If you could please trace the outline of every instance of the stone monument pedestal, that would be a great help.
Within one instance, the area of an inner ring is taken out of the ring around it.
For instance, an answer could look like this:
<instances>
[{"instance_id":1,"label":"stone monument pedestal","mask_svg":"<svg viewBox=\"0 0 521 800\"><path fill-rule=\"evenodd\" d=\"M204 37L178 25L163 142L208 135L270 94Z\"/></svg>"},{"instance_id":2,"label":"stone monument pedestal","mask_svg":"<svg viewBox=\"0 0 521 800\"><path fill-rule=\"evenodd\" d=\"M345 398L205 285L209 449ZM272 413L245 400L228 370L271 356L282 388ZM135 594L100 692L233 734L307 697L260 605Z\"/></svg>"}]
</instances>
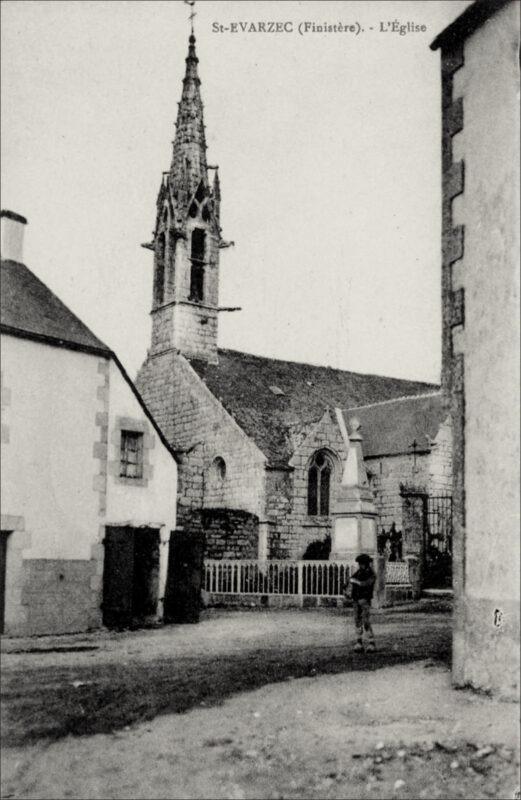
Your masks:
<instances>
[{"instance_id":1,"label":"stone monument pedestal","mask_svg":"<svg viewBox=\"0 0 521 800\"><path fill-rule=\"evenodd\" d=\"M376 518L377 514L372 490L369 486L363 458L360 424L357 419L350 420L350 432L348 436L341 410L336 409L337 416L347 449L347 457L333 512L334 519L330 560L344 560L354 565L356 557L362 553L366 553L373 558L377 579L375 590L376 606L382 606L385 592L383 568L377 552L377 535Z\"/></svg>"}]
</instances>

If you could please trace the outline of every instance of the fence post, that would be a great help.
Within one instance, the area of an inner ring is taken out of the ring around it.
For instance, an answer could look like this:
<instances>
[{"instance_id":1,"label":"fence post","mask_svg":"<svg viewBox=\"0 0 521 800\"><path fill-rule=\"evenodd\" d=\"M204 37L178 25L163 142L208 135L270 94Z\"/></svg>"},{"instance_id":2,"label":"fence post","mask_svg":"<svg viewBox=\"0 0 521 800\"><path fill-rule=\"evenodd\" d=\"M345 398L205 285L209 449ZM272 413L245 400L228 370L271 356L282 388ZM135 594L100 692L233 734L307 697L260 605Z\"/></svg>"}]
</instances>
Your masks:
<instances>
[{"instance_id":1,"label":"fence post","mask_svg":"<svg viewBox=\"0 0 521 800\"><path fill-rule=\"evenodd\" d=\"M374 599L376 608L381 608L385 605L386 595L385 587L386 585L386 565L387 561L385 556L379 555L376 558L377 569L376 570L376 576L375 595Z\"/></svg>"},{"instance_id":2,"label":"fence post","mask_svg":"<svg viewBox=\"0 0 521 800\"><path fill-rule=\"evenodd\" d=\"M299 560L297 563L297 589L298 603L301 608L304 604L303 585L303 563Z\"/></svg>"},{"instance_id":3,"label":"fence post","mask_svg":"<svg viewBox=\"0 0 521 800\"><path fill-rule=\"evenodd\" d=\"M421 585L420 562L417 556L410 555L405 557L408 564L409 581L410 581L412 587L413 599L416 600L420 598L421 594Z\"/></svg>"}]
</instances>

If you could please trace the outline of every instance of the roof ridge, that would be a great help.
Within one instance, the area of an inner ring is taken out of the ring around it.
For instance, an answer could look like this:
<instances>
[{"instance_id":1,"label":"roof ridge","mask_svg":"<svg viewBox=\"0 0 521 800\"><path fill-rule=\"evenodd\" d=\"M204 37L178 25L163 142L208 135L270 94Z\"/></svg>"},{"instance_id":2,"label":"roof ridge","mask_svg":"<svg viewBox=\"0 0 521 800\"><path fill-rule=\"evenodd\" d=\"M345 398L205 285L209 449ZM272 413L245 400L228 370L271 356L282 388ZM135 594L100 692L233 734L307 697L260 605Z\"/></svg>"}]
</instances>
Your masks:
<instances>
[{"instance_id":1,"label":"roof ridge","mask_svg":"<svg viewBox=\"0 0 521 800\"><path fill-rule=\"evenodd\" d=\"M422 384L426 386L436 386L436 383L408 378L401 378L389 375L382 375L375 373L367 373L334 367L326 365L280 358L271 356L266 356L250 353L229 348L223 348L219 347L217 353L230 353L245 356L264 361L272 361L284 364L292 364L330 371L345 374L386 379L411 383Z\"/></svg>"},{"instance_id":2,"label":"roof ridge","mask_svg":"<svg viewBox=\"0 0 521 800\"><path fill-rule=\"evenodd\" d=\"M415 400L415 399L428 397L441 396L441 390L417 394L406 395L399 397L376 402L374 403L357 406L352 406L346 409L348 411L355 411L353 410L368 408L398 402Z\"/></svg>"}]
</instances>

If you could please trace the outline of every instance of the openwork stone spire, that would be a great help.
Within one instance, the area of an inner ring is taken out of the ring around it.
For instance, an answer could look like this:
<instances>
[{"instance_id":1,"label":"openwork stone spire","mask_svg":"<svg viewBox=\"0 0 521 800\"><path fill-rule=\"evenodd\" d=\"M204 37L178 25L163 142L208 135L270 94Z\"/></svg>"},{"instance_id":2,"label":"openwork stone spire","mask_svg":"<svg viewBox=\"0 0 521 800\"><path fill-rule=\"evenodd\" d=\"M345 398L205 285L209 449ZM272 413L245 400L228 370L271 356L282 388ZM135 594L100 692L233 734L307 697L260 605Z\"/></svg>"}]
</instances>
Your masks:
<instances>
[{"instance_id":1,"label":"openwork stone spire","mask_svg":"<svg viewBox=\"0 0 521 800\"><path fill-rule=\"evenodd\" d=\"M203 117L203 106L200 94L200 80L197 67L198 63L195 45L195 37L192 33L189 38L189 45L182 95L179 103L169 180L171 191L177 206L184 211L202 180L204 187L208 186L205 131Z\"/></svg>"},{"instance_id":2,"label":"openwork stone spire","mask_svg":"<svg viewBox=\"0 0 521 800\"><path fill-rule=\"evenodd\" d=\"M193 31L189 38L189 45L181 99L179 103L171 166L163 175L157 200L156 223L153 242L149 245L154 251L154 269L151 352L156 355L173 349L185 355L215 363L217 359L217 346L219 275L219 250L223 246L219 222L220 206L220 190L218 177L211 188L208 183L208 169L217 169L207 165L205 133L195 41Z\"/></svg>"}]
</instances>

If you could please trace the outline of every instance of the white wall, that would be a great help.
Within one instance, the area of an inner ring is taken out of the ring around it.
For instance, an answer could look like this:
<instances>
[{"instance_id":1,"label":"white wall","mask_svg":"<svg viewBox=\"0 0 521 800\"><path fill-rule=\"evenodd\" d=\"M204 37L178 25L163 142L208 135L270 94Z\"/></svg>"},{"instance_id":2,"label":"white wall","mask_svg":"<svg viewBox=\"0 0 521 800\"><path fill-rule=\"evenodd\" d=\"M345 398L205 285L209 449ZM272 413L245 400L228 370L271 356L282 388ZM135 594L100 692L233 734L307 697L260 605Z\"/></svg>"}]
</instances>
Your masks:
<instances>
[{"instance_id":1,"label":"white wall","mask_svg":"<svg viewBox=\"0 0 521 800\"><path fill-rule=\"evenodd\" d=\"M161 530L158 616L162 616L168 561L168 542L176 521L177 467L114 360L9 336L2 336L2 527L8 531L5 620L7 633L17 635L71 632L99 626L101 610L105 525L150 526ZM122 417L146 432L147 480L133 482L120 480L120 442Z\"/></svg>"},{"instance_id":2,"label":"white wall","mask_svg":"<svg viewBox=\"0 0 521 800\"><path fill-rule=\"evenodd\" d=\"M99 514L99 496L92 483L99 472L99 462L94 455L94 445L101 438L96 416L105 407L97 394L105 379L99 372L100 357L10 336L2 336L2 382L6 398L2 416L6 441L2 443L2 515L24 516L26 530L31 532L31 546L24 553L25 558L90 559L92 543L99 539L99 524L165 525L169 532L175 525L177 467L172 457L160 440L114 361L109 361L109 459L119 459L119 444L111 444L118 417L129 417L146 423L153 447L148 451L152 474L146 486L121 484L115 476L108 474L106 517Z\"/></svg>"},{"instance_id":3,"label":"white wall","mask_svg":"<svg viewBox=\"0 0 521 800\"><path fill-rule=\"evenodd\" d=\"M174 460L147 419L142 408L116 364L112 360L110 368L109 426L109 461L119 459L119 442L115 444L118 417L124 417L145 421L153 444L148 453L149 462L152 469L152 475L146 486L122 484L115 475L108 475L107 500L107 524L120 524L127 521L134 525L165 526L168 533L175 528L176 518L177 468Z\"/></svg>"},{"instance_id":4,"label":"white wall","mask_svg":"<svg viewBox=\"0 0 521 800\"><path fill-rule=\"evenodd\" d=\"M465 326L461 331L453 331L455 351L465 353L465 442L466 540L466 593L476 598L519 597L519 222L519 70L518 55L519 3L510 3L490 19L465 42L464 66L454 74L453 98L463 97L464 128L453 140L453 160L465 159L465 192L453 202L453 224L465 224L464 258L453 266L453 289L465 287Z\"/></svg>"},{"instance_id":5,"label":"white wall","mask_svg":"<svg viewBox=\"0 0 521 800\"><path fill-rule=\"evenodd\" d=\"M95 419L99 404L96 392L100 382L97 357L10 336L1 336L3 386L9 398L2 415L8 441L2 443L2 514L25 517L25 530L30 532L30 547L24 551L24 558L90 559L92 543L97 539L99 525L97 496L92 487L96 468L92 452L97 433Z\"/></svg>"}]
</instances>

